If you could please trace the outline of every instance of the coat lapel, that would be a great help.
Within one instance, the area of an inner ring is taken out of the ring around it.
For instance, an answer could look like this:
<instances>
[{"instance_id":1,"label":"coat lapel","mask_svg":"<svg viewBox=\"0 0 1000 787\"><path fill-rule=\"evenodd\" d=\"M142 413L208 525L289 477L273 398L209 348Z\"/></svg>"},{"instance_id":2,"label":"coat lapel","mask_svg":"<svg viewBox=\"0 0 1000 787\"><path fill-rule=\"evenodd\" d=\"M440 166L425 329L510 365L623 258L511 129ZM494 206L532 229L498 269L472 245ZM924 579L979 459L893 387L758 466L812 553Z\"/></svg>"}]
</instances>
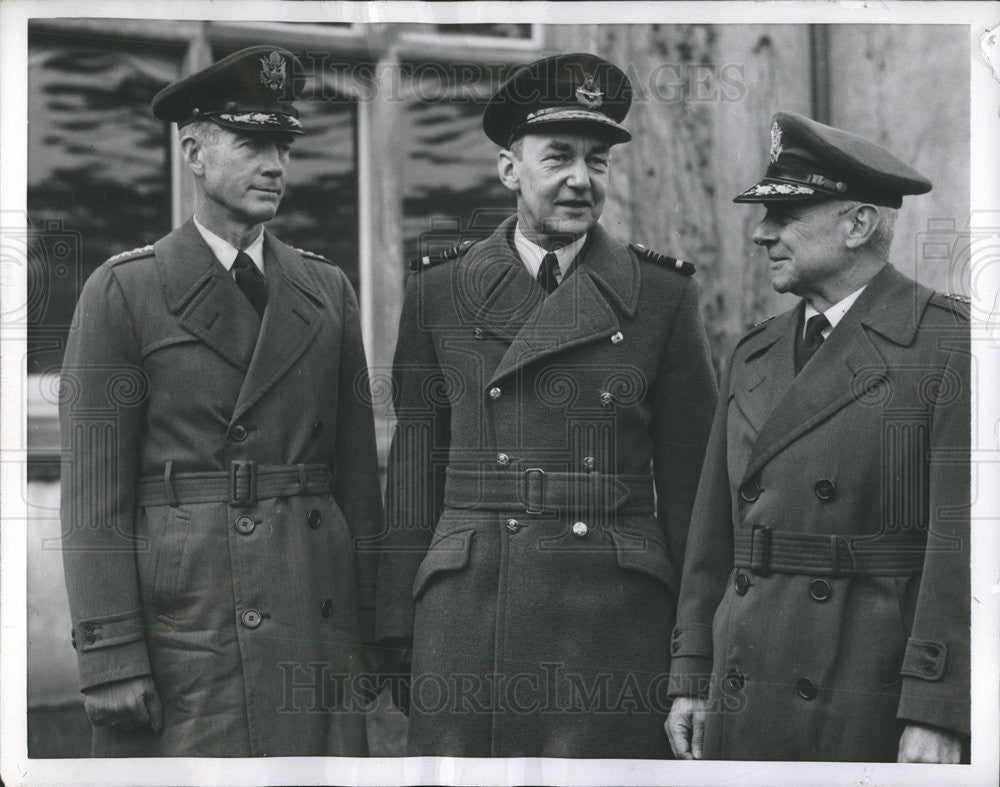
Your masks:
<instances>
[{"instance_id":1,"label":"coat lapel","mask_svg":"<svg viewBox=\"0 0 1000 787\"><path fill-rule=\"evenodd\" d=\"M317 295L318 288L312 280L302 259L295 251L275 238L269 233L265 233L265 272L268 284L268 300L255 349L233 414L234 421L260 399L288 370L300 357L320 329L323 303Z\"/></svg>"},{"instance_id":2,"label":"coat lapel","mask_svg":"<svg viewBox=\"0 0 1000 787\"><path fill-rule=\"evenodd\" d=\"M743 479L749 478L786 446L848 404L867 395L871 388L886 381L888 366L871 339L870 331L875 331L903 347L912 343L920 317L931 292L917 285L887 265L871 282L802 372L790 382L758 434ZM784 324L782 340L788 344L787 358L792 359L792 346L787 337L798 326L797 313L801 306L793 311L797 318Z\"/></svg>"},{"instance_id":3,"label":"coat lapel","mask_svg":"<svg viewBox=\"0 0 1000 787\"><path fill-rule=\"evenodd\" d=\"M180 312L179 323L183 328L196 336L228 362L244 371L248 369L258 337L260 318L200 235L191 219L185 224L156 243L154 249L158 272L168 306L172 313Z\"/></svg>"},{"instance_id":4,"label":"coat lapel","mask_svg":"<svg viewBox=\"0 0 1000 787\"><path fill-rule=\"evenodd\" d=\"M743 367L738 374L734 371L733 397L755 432L760 430L795 377L793 352L794 333L801 311L801 306L776 318L747 340L745 350L740 356L745 358Z\"/></svg>"},{"instance_id":5,"label":"coat lapel","mask_svg":"<svg viewBox=\"0 0 1000 787\"><path fill-rule=\"evenodd\" d=\"M638 262L625 247L613 242L599 226L595 225L574 272L564 279L558 288L546 297L543 289L529 276L516 255L514 259L528 285L517 283L516 288L530 286L530 310L517 321L509 320L504 324L507 330L518 327L510 345L492 376L490 385L515 372L524 366L579 344L600 339L609 339L619 328L619 318L612 303L628 316L634 315L639 293L639 277Z\"/></svg>"}]
</instances>

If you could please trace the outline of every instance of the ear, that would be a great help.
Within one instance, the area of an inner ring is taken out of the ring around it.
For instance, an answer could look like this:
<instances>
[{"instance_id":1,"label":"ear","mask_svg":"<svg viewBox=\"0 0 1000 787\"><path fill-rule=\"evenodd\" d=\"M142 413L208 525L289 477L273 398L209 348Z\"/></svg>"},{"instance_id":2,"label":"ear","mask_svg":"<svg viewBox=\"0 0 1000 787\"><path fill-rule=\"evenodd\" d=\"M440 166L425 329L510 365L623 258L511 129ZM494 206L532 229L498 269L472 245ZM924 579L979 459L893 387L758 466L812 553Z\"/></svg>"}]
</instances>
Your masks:
<instances>
[{"instance_id":1,"label":"ear","mask_svg":"<svg viewBox=\"0 0 1000 787\"><path fill-rule=\"evenodd\" d=\"M855 249L864 246L869 241L882 220L882 213L876 205L863 204L855 210L844 244L849 248Z\"/></svg>"},{"instance_id":2,"label":"ear","mask_svg":"<svg viewBox=\"0 0 1000 787\"><path fill-rule=\"evenodd\" d=\"M204 174L204 163L203 159L204 147L195 136L183 136L180 143L182 156L185 162L191 171L197 178Z\"/></svg>"},{"instance_id":3,"label":"ear","mask_svg":"<svg viewBox=\"0 0 1000 787\"><path fill-rule=\"evenodd\" d=\"M520 162L518 160L510 150L500 150L498 157L498 173L502 184L509 190L516 192L520 191L518 170Z\"/></svg>"}]
</instances>

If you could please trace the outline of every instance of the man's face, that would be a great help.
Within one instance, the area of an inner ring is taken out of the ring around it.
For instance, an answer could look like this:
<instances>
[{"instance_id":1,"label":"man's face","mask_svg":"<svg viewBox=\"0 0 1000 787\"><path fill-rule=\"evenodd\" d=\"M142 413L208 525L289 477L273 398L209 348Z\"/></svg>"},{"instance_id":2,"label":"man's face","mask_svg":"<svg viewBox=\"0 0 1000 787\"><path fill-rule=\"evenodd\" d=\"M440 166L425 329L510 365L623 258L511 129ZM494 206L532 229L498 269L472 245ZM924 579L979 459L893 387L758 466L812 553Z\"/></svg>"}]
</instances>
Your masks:
<instances>
[{"instance_id":1,"label":"man's face","mask_svg":"<svg viewBox=\"0 0 1000 787\"><path fill-rule=\"evenodd\" d=\"M578 237L587 232L598 221L604 206L609 174L609 143L598 136L586 133L531 133L522 138L521 156L512 158L512 178L503 177L504 184L518 193L518 217L523 231L540 239L562 236Z\"/></svg>"},{"instance_id":2,"label":"man's face","mask_svg":"<svg viewBox=\"0 0 1000 787\"><path fill-rule=\"evenodd\" d=\"M283 195L292 139L292 135L281 133L241 133L220 127L217 137L207 143L202 152L204 167L203 185L206 197L230 219L249 226L266 222L274 217Z\"/></svg>"},{"instance_id":3,"label":"man's face","mask_svg":"<svg viewBox=\"0 0 1000 787\"><path fill-rule=\"evenodd\" d=\"M840 213L844 204L838 200L812 204L792 203L778 203L768 206L764 217L750 236L755 244L765 247L769 256L772 287L779 293L791 292L801 297L826 294L830 283L836 281L843 273L845 249L844 241L852 220L852 215Z\"/></svg>"}]
</instances>

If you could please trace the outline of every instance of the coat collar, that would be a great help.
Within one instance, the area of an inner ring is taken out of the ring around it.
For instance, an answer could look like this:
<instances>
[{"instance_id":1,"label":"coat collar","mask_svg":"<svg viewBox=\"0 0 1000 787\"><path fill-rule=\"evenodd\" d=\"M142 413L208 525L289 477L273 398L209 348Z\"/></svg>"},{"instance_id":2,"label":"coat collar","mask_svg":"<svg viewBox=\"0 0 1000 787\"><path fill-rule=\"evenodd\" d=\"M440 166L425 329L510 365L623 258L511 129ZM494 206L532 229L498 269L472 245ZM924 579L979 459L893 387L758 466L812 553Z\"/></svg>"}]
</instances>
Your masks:
<instances>
[{"instance_id":1,"label":"coat collar","mask_svg":"<svg viewBox=\"0 0 1000 787\"><path fill-rule=\"evenodd\" d=\"M174 313L178 313L181 326L199 338L227 361L246 373L234 414L236 418L258 400L302 354L319 329L323 302L316 294L319 290L300 255L265 230L264 247L268 286L268 304L262 321L224 267L218 262L191 220L155 244L156 262L168 307Z\"/></svg>"},{"instance_id":2,"label":"coat collar","mask_svg":"<svg viewBox=\"0 0 1000 787\"><path fill-rule=\"evenodd\" d=\"M874 386L883 385L889 371L887 361L872 340L871 330L899 345L907 346L912 342L931 291L915 283L888 265L872 280L811 361L798 376L794 375L794 342L803 303L783 315L746 343L745 364L734 390L737 402L755 427L760 426L744 476L747 480L783 448L851 402L870 396Z\"/></svg>"},{"instance_id":3,"label":"coat collar","mask_svg":"<svg viewBox=\"0 0 1000 787\"><path fill-rule=\"evenodd\" d=\"M610 337L619 329L619 313L632 318L637 307L640 282L638 262L625 246L615 243L599 225L595 225L577 264L556 290L546 297L544 290L528 273L509 241L517 219L511 217L503 222L487 240L473 247L459 263L456 286L464 312L492 333L511 342L493 377L491 384L529 363L583 342Z\"/></svg>"}]
</instances>

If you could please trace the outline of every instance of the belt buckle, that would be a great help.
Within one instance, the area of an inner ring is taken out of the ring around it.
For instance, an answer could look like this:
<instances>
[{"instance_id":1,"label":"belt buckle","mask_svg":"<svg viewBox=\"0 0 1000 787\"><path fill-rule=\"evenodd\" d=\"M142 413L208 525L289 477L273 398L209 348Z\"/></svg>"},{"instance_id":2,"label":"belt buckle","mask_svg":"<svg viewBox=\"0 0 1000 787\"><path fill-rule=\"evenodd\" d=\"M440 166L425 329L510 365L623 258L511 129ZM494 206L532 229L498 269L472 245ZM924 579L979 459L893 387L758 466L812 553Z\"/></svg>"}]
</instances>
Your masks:
<instances>
[{"instance_id":1,"label":"belt buckle","mask_svg":"<svg viewBox=\"0 0 1000 787\"><path fill-rule=\"evenodd\" d=\"M767 574L769 570L770 554L771 526L754 525L751 530L749 570L756 575L762 575Z\"/></svg>"},{"instance_id":2,"label":"belt buckle","mask_svg":"<svg viewBox=\"0 0 1000 787\"><path fill-rule=\"evenodd\" d=\"M229 474L230 496L230 505L236 507L253 507L257 501L257 465L252 461L232 461ZM241 481L245 486L241 495L239 486Z\"/></svg>"},{"instance_id":3,"label":"belt buckle","mask_svg":"<svg viewBox=\"0 0 1000 787\"><path fill-rule=\"evenodd\" d=\"M524 510L526 514L541 514L544 510L544 497L545 475L544 471L539 468L529 468L524 471L524 484L525 488L524 501Z\"/></svg>"}]
</instances>

